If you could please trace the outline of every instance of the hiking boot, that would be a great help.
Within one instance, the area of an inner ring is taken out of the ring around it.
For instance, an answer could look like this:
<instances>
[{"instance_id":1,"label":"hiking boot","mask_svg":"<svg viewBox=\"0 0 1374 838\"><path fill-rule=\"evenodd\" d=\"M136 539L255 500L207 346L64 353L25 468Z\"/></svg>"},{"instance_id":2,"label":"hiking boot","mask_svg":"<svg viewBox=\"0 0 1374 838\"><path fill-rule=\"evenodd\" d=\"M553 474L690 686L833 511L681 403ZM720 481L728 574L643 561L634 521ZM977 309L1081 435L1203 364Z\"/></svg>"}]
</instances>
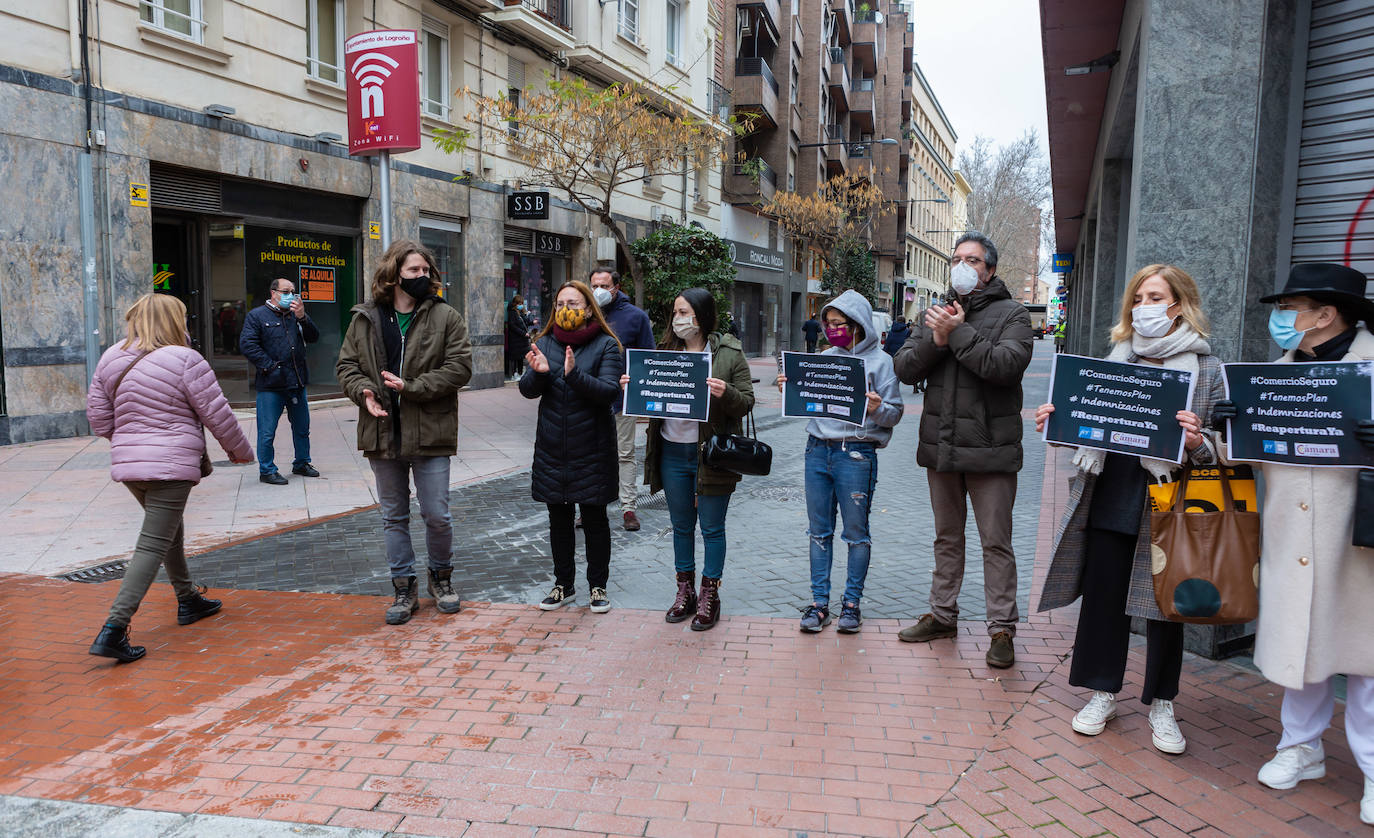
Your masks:
<instances>
[{"instance_id":1,"label":"hiking boot","mask_svg":"<svg viewBox=\"0 0 1374 838\"><path fill-rule=\"evenodd\" d=\"M1264 765L1258 772L1259 782L1273 789L1284 790L1293 788L1300 780L1319 779L1325 776L1324 753L1320 740L1314 745L1299 744L1277 750L1276 756Z\"/></svg>"},{"instance_id":2,"label":"hiking boot","mask_svg":"<svg viewBox=\"0 0 1374 838\"><path fill-rule=\"evenodd\" d=\"M906 642L926 642L937 639L957 636L957 625L945 623L935 618L933 614L928 613L921 616L915 625L900 630L898 634L899 639Z\"/></svg>"},{"instance_id":3,"label":"hiking boot","mask_svg":"<svg viewBox=\"0 0 1374 838\"><path fill-rule=\"evenodd\" d=\"M1072 721L1073 730L1083 735L1094 736L1098 735L1105 729L1107 722L1116 717L1116 702L1115 697L1112 693L1104 691L1095 691L1088 702L1075 716Z\"/></svg>"},{"instance_id":4,"label":"hiking boot","mask_svg":"<svg viewBox=\"0 0 1374 838\"><path fill-rule=\"evenodd\" d=\"M623 529L627 531L637 531L641 529L641 524L634 510L626 510L623 515Z\"/></svg>"},{"instance_id":5,"label":"hiking boot","mask_svg":"<svg viewBox=\"0 0 1374 838\"><path fill-rule=\"evenodd\" d=\"M992 636L990 646L985 658L987 665L994 668L1008 668L1014 664L1015 659L1012 635L1008 631L998 632Z\"/></svg>"},{"instance_id":6,"label":"hiking boot","mask_svg":"<svg viewBox=\"0 0 1374 838\"><path fill-rule=\"evenodd\" d=\"M713 628L717 623L721 614L721 606L718 592L721 579L702 576L701 581L701 587L698 595L696 612L691 625L692 631L704 631Z\"/></svg>"},{"instance_id":7,"label":"hiking boot","mask_svg":"<svg viewBox=\"0 0 1374 838\"><path fill-rule=\"evenodd\" d=\"M146 655L146 648L141 646L130 646L129 641L129 630L127 626L121 627L106 623L102 628L89 650L91 655L113 658L122 663L136 660Z\"/></svg>"},{"instance_id":8,"label":"hiking boot","mask_svg":"<svg viewBox=\"0 0 1374 838\"><path fill-rule=\"evenodd\" d=\"M861 631L862 621L860 609L857 604L843 603L841 613L837 623L837 632L851 634Z\"/></svg>"},{"instance_id":9,"label":"hiking boot","mask_svg":"<svg viewBox=\"0 0 1374 838\"><path fill-rule=\"evenodd\" d=\"M1172 701L1159 699L1154 699L1149 712L1149 720L1152 731L1152 742L1159 751L1169 754L1182 754L1186 747L1186 742L1176 722Z\"/></svg>"},{"instance_id":10,"label":"hiking boot","mask_svg":"<svg viewBox=\"0 0 1374 838\"><path fill-rule=\"evenodd\" d=\"M801 610L804 612L800 622L800 630L805 632L818 633L831 622L831 616L827 606L814 603Z\"/></svg>"},{"instance_id":11,"label":"hiking boot","mask_svg":"<svg viewBox=\"0 0 1374 838\"><path fill-rule=\"evenodd\" d=\"M555 610L569 603L573 599L575 591L571 586L567 587L555 585L547 596L540 602L538 607L542 610L549 611Z\"/></svg>"},{"instance_id":12,"label":"hiking boot","mask_svg":"<svg viewBox=\"0 0 1374 838\"><path fill-rule=\"evenodd\" d=\"M416 576L412 575L405 577L396 577L392 578L395 599L385 612L385 622L390 625L399 625L408 622L419 606L418 585Z\"/></svg>"},{"instance_id":13,"label":"hiking boot","mask_svg":"<svg viewBox=\"0 0 1374 838\"><path fill-rule=\"evenodd\" d=\"M669 623L679 623L688 619L694 615L697 604L697 598L695 590L695 571L682 572L676 572L677 590L675 599L672 605L665 614L665 621Z\"/></svg>"},{"instance_id":14,"label":"hiking boot","mask_svg":"<svg viewBox=\"0 0 1374 838\"><path fill-rule=\"evenodd\" d=\"M601 587L591 587L589 608L592 613L607 613L611 608L611 604L606 589Z\"/></svg>"},{"instance_id":15,"label":"hiking boot","mask_svg":"<svg viewBox=\"0 0 1374 838\"><path fill-rule=\"evenodd\" d=\"M451 579L453 569L451 566L446 568L428 569L428 593L435 601L435 607L442 613L458 613L461 608L460 596L452 584Z\"/></svg>"},{"instance_id":16,"label":"hiking boot","mask_svg":"<svg viewBox=\"0 0 1374 838\"><path fill-rule=\"evenodd\" d=\"M208 590L202 586L198 591L185 598L178 598L178 608L177 621L179 625L188 625L219 612L222 607L222 601L207 598L202 595Z\"/></svg>"}]
</instances>

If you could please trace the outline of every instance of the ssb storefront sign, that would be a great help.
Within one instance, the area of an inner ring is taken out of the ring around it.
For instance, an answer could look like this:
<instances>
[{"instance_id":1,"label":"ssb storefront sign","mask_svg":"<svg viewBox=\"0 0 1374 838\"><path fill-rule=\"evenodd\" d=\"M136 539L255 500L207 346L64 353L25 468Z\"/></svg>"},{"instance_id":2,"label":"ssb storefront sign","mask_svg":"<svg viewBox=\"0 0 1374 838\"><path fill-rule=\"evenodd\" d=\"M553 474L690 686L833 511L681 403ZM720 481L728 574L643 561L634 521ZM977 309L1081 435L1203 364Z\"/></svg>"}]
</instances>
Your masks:
<instances>
[{"instance_id":1,"label":"ssb storefront sign","mask_svg":"<svg viewBox=\"0 0 1374 838\"><path fill-rule=\"evenodd\" d=\"M539 255L557 256L566 257L570 255L571 251L567 238L559 235L540 232L536 232L533 241L535 253Z\"/></svg>"},{"instance_id":2,"label":"ssb storefront sign","mask_svg":"<svg viewBox=\"0 0 1374 838\"><path fill-rule=\"evenodd\" d=\"M421 147L418 45L416 30L378 30L357 34L345 42L344 62L347 73L347 110L350 155L369 155L384 151L410 151Z\"/></svg>"},{"instance_id":3,"label":"ssb storefront sign","mask_svg":"<svg viewBox=\"0 0 1374 838\"><path fill-rule=\"evenodd\" d=\"M535 220L547 220L549 216L549 210L550 196L548 191L539 192L515 192L507 196L507 218L512 219Z\"/></svg>"}]
</instances>

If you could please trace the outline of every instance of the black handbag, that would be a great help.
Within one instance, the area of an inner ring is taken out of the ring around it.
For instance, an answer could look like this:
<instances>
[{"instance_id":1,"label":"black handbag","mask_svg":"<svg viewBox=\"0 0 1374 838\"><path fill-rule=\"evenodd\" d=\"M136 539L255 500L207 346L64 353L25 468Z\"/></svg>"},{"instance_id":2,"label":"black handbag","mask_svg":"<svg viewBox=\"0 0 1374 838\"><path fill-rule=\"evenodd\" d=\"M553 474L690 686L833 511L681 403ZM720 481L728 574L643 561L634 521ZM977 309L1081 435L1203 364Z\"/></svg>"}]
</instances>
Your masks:
<instances>
[{"instance_id":1,"label":"black handbag","mask_svg":"<svg viewBox=\"0 0 1374 838\"><path fill-rule=\"evenodd\" d=\"M1352 542L1352 546L1374 547L1374 469L1361 469L1358 474Z\"/></svg>"},{"instance_id":2,"label":"black handbag","mask_svg":"<svg viewBox=\"0 0 1374 838\"><path fill-rule=\"evenodd\" d=\"M712 468L734 472L743 475L767 476L771 470L772 448L757 438L752 410L745 419L748 436L736 434L715 434L708 438L703 448L703 462Z\"/></svg>"}]
</instances>

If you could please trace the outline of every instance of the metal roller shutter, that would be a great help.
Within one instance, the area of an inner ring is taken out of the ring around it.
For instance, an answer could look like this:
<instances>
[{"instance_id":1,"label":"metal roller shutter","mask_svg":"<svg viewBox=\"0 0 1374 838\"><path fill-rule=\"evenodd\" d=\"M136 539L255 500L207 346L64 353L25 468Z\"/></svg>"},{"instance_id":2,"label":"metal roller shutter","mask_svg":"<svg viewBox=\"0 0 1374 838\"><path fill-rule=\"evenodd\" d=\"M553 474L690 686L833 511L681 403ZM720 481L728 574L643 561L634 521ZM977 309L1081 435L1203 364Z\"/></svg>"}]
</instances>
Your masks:
<instances>
[{"instance_id":1,"label":"metal roller shutter","mask_svg":"<svg viewBox=\"0 0 1374 838\"><path fill-rule=\"evenodd\" d=\"M1347 263L1374 278L1374 3L1367 0L1314 0L1310 26L1294 214L1292 263L1320 261Z\"/></svg>"}]
</instances>

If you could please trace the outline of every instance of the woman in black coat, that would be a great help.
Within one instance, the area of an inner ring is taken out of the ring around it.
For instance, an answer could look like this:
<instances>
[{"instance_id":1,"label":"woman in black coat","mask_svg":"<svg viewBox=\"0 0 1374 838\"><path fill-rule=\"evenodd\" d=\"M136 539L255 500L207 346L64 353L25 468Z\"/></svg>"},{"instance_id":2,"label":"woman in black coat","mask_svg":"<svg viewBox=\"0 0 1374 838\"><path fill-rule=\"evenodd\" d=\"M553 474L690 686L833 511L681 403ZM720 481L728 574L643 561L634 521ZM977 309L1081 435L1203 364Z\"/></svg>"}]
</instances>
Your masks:
<instances>
[{"instance_id":1,"label":"woman in black coat","mask_svg":"<svg viewBox=\"0 0 1374 838\"><path fill-rule=\"evenodd\" d=\"M550 611L570 602L574 595L575 507L580 506L587 549L587 581L590 588L590 610L599 614L611 609L606 590L609 569L610 539L607 505L618 497L619 488L616 429L611 405L621 396L619 381L623 370L622 349L585 283L574 281L561 286L555 298L555 312L524 358L527 367L518 384L522 396L540 399L532 472L532 497L548 505L555 584L539 608Z\"/></svg>"},{"instance_id":2,"label":"woman in black coat","mask_svg":"<svg viewBox=\"0 0 1374 838\"><path fill-rule=\"evenodd\" d=\"M530 348L529 332L530 325L524 300L520 294L515 294L508 304L506 314L506 324L505 371L506 375L520 375L524 368L524 357Z\"/></svg>"}]
</instances>

